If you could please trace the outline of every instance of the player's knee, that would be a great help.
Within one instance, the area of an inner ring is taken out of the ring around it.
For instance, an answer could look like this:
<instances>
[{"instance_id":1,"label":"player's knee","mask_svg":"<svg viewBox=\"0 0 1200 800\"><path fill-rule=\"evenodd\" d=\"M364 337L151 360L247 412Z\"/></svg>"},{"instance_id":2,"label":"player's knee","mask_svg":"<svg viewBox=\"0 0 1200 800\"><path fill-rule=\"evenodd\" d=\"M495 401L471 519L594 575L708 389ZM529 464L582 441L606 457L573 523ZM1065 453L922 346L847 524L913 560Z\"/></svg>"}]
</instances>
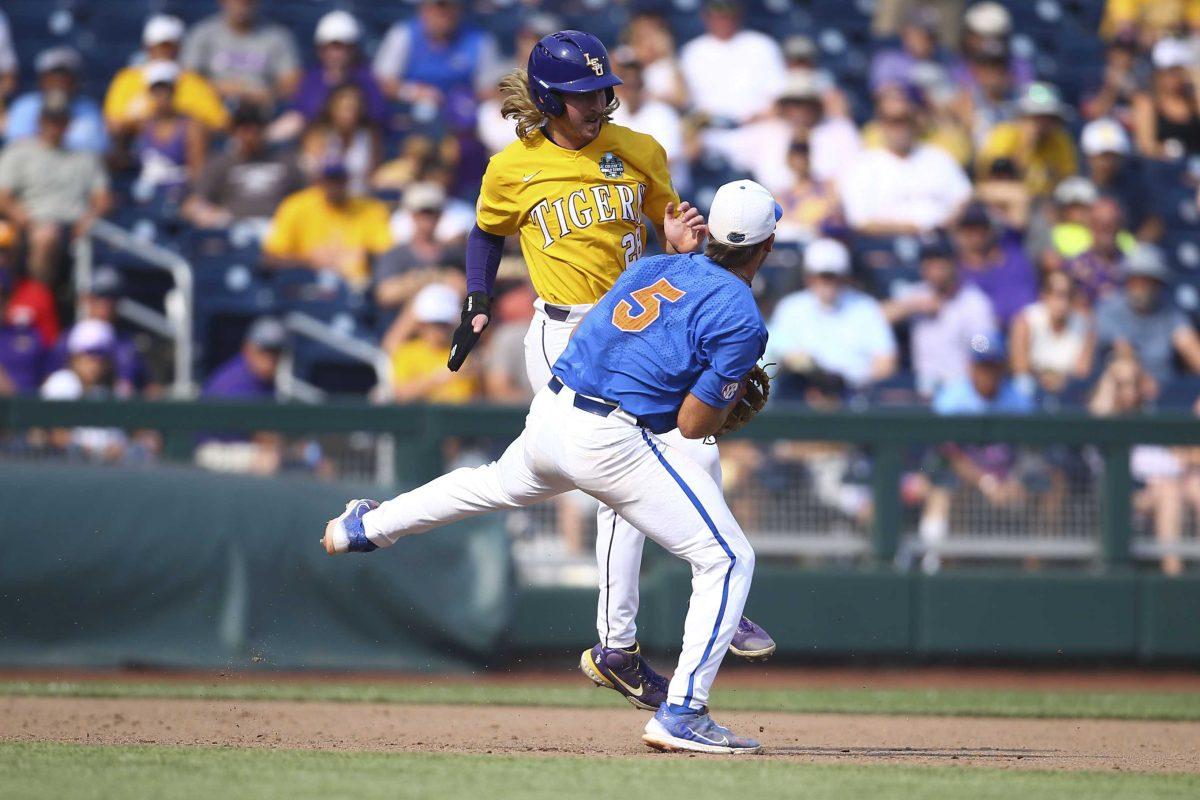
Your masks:
<instances>
[{"instance_id":1,"label":"player's knee","mask_svg":"<svg viewBox=\"0 0 1200 800\"><path fill-rule=\"evenodd\" d=\"M752 548L743 537L739 541L731 542L731 551L733 552L735 561L735 569L748 577L753 573L756 561L756 557Z\"/></svg>"}]
</instances>

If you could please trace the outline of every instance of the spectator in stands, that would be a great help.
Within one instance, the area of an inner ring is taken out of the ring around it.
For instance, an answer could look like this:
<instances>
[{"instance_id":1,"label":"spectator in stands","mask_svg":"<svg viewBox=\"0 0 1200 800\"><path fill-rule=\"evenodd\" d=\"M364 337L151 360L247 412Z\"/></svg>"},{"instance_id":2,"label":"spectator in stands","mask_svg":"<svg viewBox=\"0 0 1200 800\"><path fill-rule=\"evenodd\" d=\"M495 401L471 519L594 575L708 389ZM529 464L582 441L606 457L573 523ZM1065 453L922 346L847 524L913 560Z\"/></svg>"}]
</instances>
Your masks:
<instances>
[{"instance_id":1,"label":"spectator in stands","mask_svg":"<svg viewBox=\"0 0 1200 800\"><path fill-rule=\"evenodd\" d=\"M15 90L17 85L19 66L17 55L12 40L11 27L7 16L0 9L0 104L6 103L7 99Z\"/></svg>"},{"instance_id":2,"label":"spectator in stands","mask_svg":"<svg viewBox=\"0 0 1200 800\"><path fill-rule=\"evenodd\" d=\"M805 289L786 296L779 301L769 321L768 360L780 362L783 370L803 382L812 377L821 383L822 373L835 376L847 387L861 388L892 377L897 367L897 347L891 328L878 302L874 298L846 285L850 275L850 254L844 245L832 238L812 241L804 250Z\"/></svg>"},{"instance_id":3,"label":"spectator in stands","mask_svg":"<svg viewBox=\"0 0 1200 800\"><path fill-rule=\"evenodd\" d=\"M332 93L340 87L351 85L359 89L365 108L365 115L372 125L383 131L388 123L388 104L370 67L364 60L360 49L361 29L357 18L341 9L327 12L318 22L314 38L318 63L309 68L304 74L296 91L291 99L291 108L272 126L271 135L274 140L295 138L306 124L314 123L324 113Z\"/></svg>"},{"instance_id":4,"label":"spectator in stands","mask_svg":"<svg viewBox=\"0 0 1200 800\"><path fill-rule=\"evenodd\" d=\"M53 294L45 284L24 274L17 230L10 222L0 220L0 282L9 287L7 303L0 302L1 309L0 322L21 327L31 326L37 331L43 346L52 347L58 339L60 330L58 312Z\"/></svg>"},{"instance_id":5,"label":"spectator in stands","mask_svg":"<svg viewBox=\"0 0 1200 800\"><path fill-rule=\"evenodd\" d=\"M784 88L786 69L779 45L770 36L742 28L742 5L736 0L706 0L702 14L706 32L683 46L680 57L682 72L695 110L705 115L717 126L743 124L766 115Z\"/></svg>"},{"instance_id":6,"label":"spectator in stands","mask_svg":"<svg viewBox=\"0 0 1200 800\"><path fill-rule=\"evenodd\" d=\"M477 370L469 364L456 373L446 369L453 331L459 321L463 296L459 290L446 284L434 283L423 288L412 300L412 314L415 324L414 337L392 350L394 399L400 403L417 402L464 403L475 399L479 393Z\"/></svg>"},{"instance_id":7,"label":"spectator in stands","mask_svg":"<svg viewBox=\"0 0 1200 800\"><path fill-rule=\"evenodd\" d=\"M501 99L498 86L500 80L513 69L526 67L532 48L545 36L563 29L564 25L556 16L544 13L536 13L523 18L521 25L516 31L513 57L509 62L497 61L496 74L487 81L485 96L479 107L476 135L487 153L496 153L515 140L516 136L513 123L501 114Z\"/></svg>"},{"instance_id":8,"label":"spectator in stands","mask_svg":"<svg viewBox=\"0 0 1200 800\"><path fill-rule=\"evenodd\" d=\"M947 110L943 110L931 103L926 92L917 87L904 87L897 84L884 85L876 94L876 109L882 111L904 105L911 106L919 142L941 149L963 167L969 166L972 149L971 140L958 119ZM876 118L867 122L862 128L861 137L863 145L868 148L882 147L885 140L882 121Z\"/></svg>"},{"instance_id":9,"label":"spectator in stands","mask_svg":"<svg viewBox=\"0 0 1200 800\"><path fill-rule=\"evenodd\" d=\"M1033 265L1025 254L1020 232L996 225L983 204L977 202L969 204L954 227L954 242L957 253L959 269L963 282L978 287L988 298L999 322L1005 330L1020 310L1034 301L1037 295L1037 283Z\"/></svg>"},{"instance_id":10,"label":"spectator in stands","mask_svg":"<svg viewBox=\"0 0 1200 800\"><path fill-rule=\"evenodd\" d=\"M524 341L533 315L533 305L536 295L526 282L500 294L493 307L496 322L491 324L486 345L487 349L484 367L483 383L485 395L490 401L520 405L526 404L533 397L534 389L530 384L526 365Z\"/></svg>"},{"instance_id":11,"label":"spectator in stands","mask_svg":"<svg viewBox=\"0 0 1200 800\"><path fill-rule=\"evenodd\" d=\"M36 392L45 373L46 348L38 332L27 319L12 314L12 300L16 282L14 273L8 269L0 269L0 397L16 394L30 394Z\"/></svg>"},{"instance_id":12,"label":"spectator in stands","mask_svg":"<svg viewBox=\"0 0 1200 800\"><path fill-rule=\"evenodd\" d=\"M376 199L352 196L348 187L349 175L345 164L331 160L324 165L314 185L293 194L284 200L274 215L270 230L263 244L263 254L268 267L295 267L335 272L354 287L363 287L370 278L370 258L388 250L392 245L386 206Z\"/></svg>"},{"instance_id":13,"label":"spectator in stands","mask_svg":"<svg viewBox=\"0 0 1200 800\"><path fill-rule=\"evenodd\" d=\"M79 288L79 304L82 311L80 320L96 320L110 327L112 331L111 341L106 352L111 370L110 387L115 396L121 398L133 397L148 389L154 394L157 388L149 385L149 378L145 362L132 336L117 329L117 304L124 292L124 283L119 272L111 266L101 265L93 270L89 284ZM55 369L69 364L70 355L69 339L62 341L49 355L50 368Z\"/></svg>"},{"instance_id":14,"label":"spectator in stands","mask_svg":"<svg viewBox=\"0 0 1200 800\"><path fill-rule=\"evenodd\" d=\"M1136 37L1132 32L1119 35L1108 42L1105 53L1105 64L1101 74L1092 76L1081 104L1083 118L1091 120L1112 117L1127 127L1132 125L1132 112L1133 100L1148 76L1143 74L1138 57L1138 45Z\"/></svg>"},{"instance_id":15,"label":"spectator in stands","mask_svg":"<svg viewBox=\"0 0 1200 800\"><path fill-rule=\"evenodd\" d=\"M463 250L468 232L474 224L475 214L475 205L451 194L450 189L453 177L448 169L434 161L423 166L404 186L403 191L407 194L410 188L420 184L428 184L440 187L443 200L434 231L434 239L443 245ZM391 218L390 225L394 244L402 246L410 242L416 233L416 220L402 202Z\"/></svg>"},{"instance_id":16,"label":"spectator in stands","mask_svg":"<svg viewBox=\"0 0 1200 800\"><path fill-rule=\"evenodd\" d=\"M1139 445L1132 448L1130 454L1130 470L1136 489L1133 498L1134 509L1139 514L1149 516L1157 543L1168 545L1178 541L1181 533L1183 510L1183 491L1181 483L1183 468L1178 452L1162 445ZM1131 353L1116 353L1101 376L1089 403L1089 411L1096 416L1129 415L1145 412L1159 392L1155 380ZM1182 559L1175 555L1167 555L1161 561L1162 572L1169 575L1178 575L1183 569Z\"/></svg>"},{"instance_id":17,"label":"spectator in stands","mask_svg":"<svg viewBox=\"0 0 1200 800\"><path fill-rule=\"evenodd\" d=\"M884 39L900 34L901 25L916 9L927 9L937 14L937 34L941 46L948 48L958 46L960 39L960 30L965 0L875 0L871 32L874 37Z\"/></svg>"},{"instance_id":18,"label":"spectator in stands","mask_svg":"<svg viewBox=\"0 0 1200 800\"><path fill-rule=\"evenodd\" d=\"M793 179L789 188L775 194L784 213L776 225L776 237L781 242L806 242L818 238L827 224L841 224L840 206L835 189L831 183L819 180L812 175L810 146L806 140L796 140L790 145L787 164Z\"/></svg>"},{"instance_id":19,"label":"spectator in stands","mask_svg":"<svg viewBox=\"0 0 1200 800\"><path fill-rule=\"evenodd\" d=\"M55 286L60 259L64 254L64 241L68 235L79 236L88 229L93 221L107 212L111 205L107 173L96 155L87 151L70 152L64 146L64 139L71 119L69 101L65 95L50 95L40 109L38 136L8 144L0 154L0 211L19 228L28 250L28 268L32 276L50 286Z\"/></svg>"},{"instance_id":20,"label":"spectator in stands","mask_svg":"<svg viewBox=\"0 0 1200 800\"><path fill-rule=\"evenodd\" d=\"M919 233L943 226L956 216L970 197L971 185L963 170L942 150L918 142L914 107L903 94L890 92L880 96L877 115L882 131L883 147L863 151L846 172L842 186L842 198L847 220L851 227L864 235L887 236Z\"/></svg>"},{"instance_id":21,"label":"spectator in stands","mask_svg":"<svg viewBox=\"0 0 1200 800\"><path fill-rule=\"evenodd\" d=\"M362 89L354 84L346 84L339 87L329 94L327 102L320 115L304 134L301 145L301 163L310 175L318 173L324 164L332 160L338 161L345 165L349 176L349 190L354 196L368 194L371 176L379 163L382 150L382 129L369 117L368 108Z\"/></svg>"},{"instance_id":22,"label":"spectator in stands","mask_svg":"<svg viewBox=\"0 0 1200 800\"><path fill-rule=\"evenodd\" d=\"M114 396L112 351L114 343L114 331L111 325L100 320L88 319L76 323L65 338L68 360L66 366L50 374L41 387L40 394L45 400L68 401L87 399L106 399ZM128 439L119 428L88 428L57 429L50 431L50 443L57 449L92 460L107 462L120 461L126 454Z\"/></svg>"},{"instance_id":23,"label":"spectator in stands","mask_svg":"<svg viewBox=\"0 0 1200 800\"><path fill-rule=\"evenodd\" d=\"M918 529L920 538L927 548L941 542L948 532L952 491L960 486L976 488L992 507L1011 507L1023 502L1027 494L1016 450L1007 444L974 445L954 443L937 448L937 464L923 471L933 472L932 486L928 487ZM945 384L933 398L933 410L940 415L973 414L1026 414L1035 410L1030 396L1021 390L1007 373L1008 356L1000 336L977 336L970 343L970 364L968 373ZM921 562L925 572L936 572L940 567L940 558L936 552L927 551Z\"/></svg>"},{"instance_id":24,"label":"spectator in stands","mask_svg":"<svg viewBox=\"0 0 1200 800\"><path fill-rule=\"evenodd\" d=\"M648 99L665 103L681 111L689 105L688 93L677 56L674 36L669 24L661 14L645 11L633 15L624 33L624 39L632 51L634 58L643 65L645 89Z\"/></svg>"},{"instance_id":25,"label":"spectator in stands","mask_svg":"<svg viewBox=\"0 0 1200 800\"><path fill-rule=\"evenodd\" d=\"M1029 85L1017 103L1020 119L997 124L988 136L976 159L977 174L991 174L999 162L1004 162L1020 176L1030 193L1035 197L1048 195L1060 181L1078 172L1078 158L1073 140L1063 121L1064 108L1056 88L1043 82Z\"/></svg>"},{"instance_id":26,"label":"spectator in stands","mask_svg":"<svg viewBox=\"0 0 1200 800\"><path fill-rule=\"evenodd\" d=\"M140 169L137 185L140 197L151 197L163 191L181 191L191 182L199 177L206 161L208 150L208 132L204 125L179 112L174 99L180 74L179 68L174 62L160 61L144 65L143 76L149 88L150 107L138 134L132 143L132 155Z\"/></svg>"},{"instance_id":27,"label":"spectator in stands","mask_svg":"<svg viewBox=\"0 0 1200 800\"><path fill-rule=\"evenodd\" d=\"M78 93L82 60L78 52L70 47L61 46L42 51L36 59L38 89L21 95L14 100L7 113L5 127L5 137L10 144L19 140L35 138L39 132L41 112L48 97L65 97L68 109L68 123L63 144L68 150L81 151L103 156L109 148L109 141L100 108L94 100Z\"/></svg>"},{"instance_id":28,"label":"spectator in stands","mask_svg":"<svg viewBox=\"0 0 1200 800\"><path fill-rule=\"evenodd\" d=\"M1133 125L1134 139L1139 153L1145 157L1155 159L1173 159L1200 153L1200 85L1188 71L1197 69L1195 50L1186 42L1176 39L1163 39L1153 46L1152 57L1154 72L1148 89L1136 95L1133 102Z\"/></svg>"},{"instance_id":29,"label":"spectator in stands","mask_svg":"<svg viewBox=\"0 0 1200 800\"><path fill-rule=\"evenodd\" d=\"M403 244L399 244L380 256L373 271L376 304L386 308L397 308L406 304L423 286L433 282L444 282L462 274L464 251L461 244L449 245L438 240L436 233L446 200L445 191L437 183L416 183L407 188L402 201L402 207L412 220L412 233Z\"/></svg>"},{"instance_id":30,"label":"spectator in stands","mask_svg":"<svg viewBox=\"0 0 1200 800\"><path fill-rule=\"evenodd\" d=\"M151 111L150 87L144 74L148 64L162 62L177 62L181 43L185 29L184 23L177 17L159 14L148 19L142 32L143 54L144 58L140 63L123 68L113 77L104 100L103 113L109 131L118 138L128 138L137 134ZM213 131L226 129L229 117L220 96L209 82L198 73L190 70L181 70L178 75L173 100L175 109L181 114L191 118Z\"/></svg>"},{"instance_id":31,"label":"spectator in stands","mask_svg":"<svg viewBox=\"0 0 1200 800\"><path fill-rule=\"evenodd\" d=\"M1100 31L1105 38L1117 37L1123 34L1132 34L1145 45L1151 45L1163 37L1177 34L1184 30L1194 34L1200 33L1200 3L1195 0L1107 0Z\"/></svg>"},{"instance_id":32,"label":"spectator in stands","mask_svg":"<svg viewBox=\"0 0 1200 800\"><path fill-rule=\"evenodd\" d=\"M1160 250L1155 246L1142 244L1132 251L1124 261L1124 286L1122 292L1107 296L1099 305L1096 314L1099 345L1119 355L1135 357L1151 377L1161 385L1175 376L1173 361L1177 355L1189 373L1200 373L1200 337L1184 315L1171 302L1165 291L1170 279L1170 273Z\"/></svg>"},{"instance_id":33,"label":"spectator in stands","mask_svg":"<svg viewBox=\"0 0 1200 800\"><path fill-rule=\"evenodd\" d=\"M1110 197L1102 197L1096 201L1091 212L1091 246L1079 256L1065 261L1064 270L1072 278L1079 290L1079 299L1084 309L1090 311L1104 298L1119 291L1124 253L1120 238L1123 226L1121 209L1116 200Z\"/></svg>"},{"instance_id":34,"label":"spectator in stands","mask_svg":"<svg viewBox=\"0 0 1200 800\"><path fill-rule=\"evenodd\" d=\"M426 123L439 116L449 121L455 128L468 128L474 126L478 95L487 92L487 82L494 80L498 58L496 45L490 34L462 21L462 0L422 0L416 16L410 20L397 21L388 31L375 56L372 69L386 96L413 105L415 115Z\"/></svg>"},{"instance_id":35,"label":"spectator in stands","mask_svg":"<svg viewBox=\"0 0 1200 800\"><path fill-rule=\"evenodd\" d=\"M872 61L870 71L870 87L875 93L887 85L908 86L917 85L918 69L932 67L940 69L936 36L939 16L937 9L925 6L917 6L909 10L900 29L900 47L883 49L877 52Z\"/></svg>"},{"instance_id":36,"label":"spectator in stands","mask_svg":"<svg viewBox=\"0 0 1200 800\"><path fill-rule=\"evenodd\" d=\"M616 67L623 82L614 89L620 104L613 116L613 121L639 132L650 135L662 146L666 153L673 182L678 191L685 193L688 185L688 154L685 150L683 126L678 112L667 103L649 98L645 91L644 71L640 63L632 59L630 53L618 50Z\"/></svg>"},{"instance_id":37,"label":"spectator in stands","mask_svg":"<svg viewBox=\"0 0 1200 800\"><path fill-rule=\"evenodd\" d=\"M1013 319L1011 334L1011 369L1018 386L1031 396L1037 388L1053 393L1061 392L1070 382L1086 380L1092 375L1095 347L1095 333L1091 320L1075 306L1073 294L1076 290L1071 277L1063 272L1057 271L1044 274L1038 301L1025 307Z\"/></svg>"},{"instance_id":38,"label":"spectator in stands","mask_svg":"<svg viewBox=\"0 0 1200 800\"><path fill-rule=\"evenodd\" d=\"M998 123L1010 120L1016 117L1018 93L1011 75L1008 50L1000 42L988 42L973 52L967 65L973 79L969 85L959 88L952 106L960 122L969 133L975 148L983 146L994 128Z\"/></svg>"},{"instance_id":39,"label":"spectator in stands","mask_svg":"<svg viewBox=\"0 0 1200 800\"><path fill-rule=\"evenodd\" d=\"M951 69L951 75L960 88L969 90L975 87L977 78L972 66L979 64L979 54L999 54L1006 61L1011 84L1021 91L1035 79L1035 67L1027 57L1011 52L1012 17L1008 10L999 3L988 0L972 5L963 17L963 31L960 43L960 59Z\"/></svg>"},{"instance_id":40,"label":"spectator in stands","mask_svg":"<svg viewBox=\"0 0 1200 800\"><path fill-rule=\"evenodd\" d=\"M981 290L962 281L957 268L954 251L947 240L939 235L929 235L921 244L921 283L903 291L883 305L885 315L892 324L907 322L909 326L912 361L919 393L928 398L942 386L967 375L972 356L972 342L979 337L993 337L998 328L991 302Z\"/></svg>"},{"instance_id":41,"label":"spectator in stands","mask_svg":"<svg viewBox=\"0 0 1200 800\"><path fill-rule=\"evenodd\" d=\"M239 106L234 113L231 129L231 136L225 151L208 162L195 184L195 191L184 204L182 214L189 223L201 228L225 228L240 220L268 219L287 196L302 189L306 178L292 154L272 150L267 145L265 137L267 118L262 107L247 103Z\"/></svg>"},{"instance_id":42,"label":"spectator in stands","mask_svg":"<svg viewBox=\"0 0 1200 800\"><path fill-rule=\"evenodd\" d=\"M294 38L288 28L260 19L258 0L220 0L221 12L196 24L184 40L180 61L184 68L204 75L228 103L250 102L271 106L275 101L292 95L298 82L300 62Z\"/></svg>"},{"instance_id":43,"label":"spectator in stands","mask_svg":"<svg viewBox=\"0 0 1200 800\"><path fill-rule=\"evenodd\" d=\"M1138 239L1142 241L1155 241L1161 237L1163 230L1163 221L1156 211L1146 176L1139 164L1130 158L1130 142L1124 128L1115 120L1103 118L1094 120L1084 127L1081 136L1081 148L1085 157L1088 176L1102 197L1112 197L1118 202L1123 216Z\"/></svg>"},{"instance_id":44,"label":"spectator in stands","mask_svg":"<svg viewBox=\"0 0 1200 800\"><path fill-rule=\"evenodd\" d=\"M1052 197L1052 211L1054 219L1049 231L1049 251L1041 254L1043 264L1052 268L1062 263L1063 259L1074 258L1089 249L1092 243L1093 208L1099 199L1098 191L1089 179L1079 176L1072 176L1062 181L1055 187Z\"/></svg>"}]
</instances>

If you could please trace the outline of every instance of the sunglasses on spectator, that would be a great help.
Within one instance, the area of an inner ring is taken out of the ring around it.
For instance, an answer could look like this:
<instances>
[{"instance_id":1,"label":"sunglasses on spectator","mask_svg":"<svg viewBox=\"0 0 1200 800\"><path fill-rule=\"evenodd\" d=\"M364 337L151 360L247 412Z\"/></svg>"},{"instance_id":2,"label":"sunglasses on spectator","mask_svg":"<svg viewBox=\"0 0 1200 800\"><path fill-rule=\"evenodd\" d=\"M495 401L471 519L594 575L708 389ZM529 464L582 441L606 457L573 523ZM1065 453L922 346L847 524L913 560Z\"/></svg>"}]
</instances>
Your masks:
<instances>
[{"instance_id":1,"label":"sunglasses on spectator","mask_svg":"<svg viewBox=\"0 0 1200 800\"><path fill-rule=\"evenodd\" d=\"M881 118L881 123L885 125L909 125L912 121L912 117L907 115L889 115Z\"/></svg>"}]
</instances>

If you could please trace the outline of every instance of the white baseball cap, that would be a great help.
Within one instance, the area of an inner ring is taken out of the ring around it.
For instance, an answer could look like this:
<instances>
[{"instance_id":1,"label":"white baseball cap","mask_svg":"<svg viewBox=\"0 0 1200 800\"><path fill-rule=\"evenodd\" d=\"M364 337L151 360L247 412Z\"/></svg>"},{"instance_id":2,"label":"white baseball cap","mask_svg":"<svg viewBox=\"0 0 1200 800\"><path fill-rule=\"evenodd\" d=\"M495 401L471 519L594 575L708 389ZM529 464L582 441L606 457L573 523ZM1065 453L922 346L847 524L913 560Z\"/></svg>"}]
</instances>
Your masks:
<instances>
[{"instance_id":1,"label":"white baseball cap","mask_svg":"<svg viewBox=\"0 0 1200 800\"><path fill-rule=\"evenodd\" d=\"M142 74L146 85L150 87L160 84L176 84L180 73L178 65L171 61L161 60L146 62L142 69Z\"/></svg>"},{"instance_id":2,"label":"white baseball cap","mask_svg":"<svg viewBox=\"0 0 1200 800\"><path fill-rule=\"evenodd\" d=\"M1152 49L1152 60L1154 68L1161 70L1189 66L1195 62L1195 53L1191 46L1183 40L1172 38L1164 38L1157 42Z\"/></svg>"},{"instance_id":3,"label":"white baseball cap","mask_svg":"<svg viewBox=\"0 0 1200 800\"><path fill-rule=\"evenodd\" d=\"M738 180L723 185L715 192L707 221L711 237L722 244L733 246L751 246L766 240L774 233L777 221L782 217L782 208L765 187L751 180Z\"/></svg>"},{"instance_id":4,"label":"white baseball cap","mask_svg":"<svg viewBox=\"0 0 1200 800\"><path fill-rule=\"evenodd\" d=\"M806 246L803 254L805 270L810 274L833 274L841 276L847 275L850 270L850 254L846 247L839 241L828 238L821 238L813 241Z\"/></svg>"},{"instance_id":5,"label":"white baseball cap","mask_svg":"<svg viewBox=\"0 0 1200 800\"><path fill-rule=\"evenodd\" d=\"M72 355L97 352L108 352L112 347L115 341L115 334L112 325L108 322L96 319L85 319L75 324L70 331L67 338L67 350Z\"/></svg>"},{"instance_id":6,"label":"white baseball cap","mask_svg":"<svg viewBox=\"0 0 1200 800\"><path fill-rule=\"evenodd\" d=\"M1081 142L1083 151L1088 157L1105 153L1114 153L1126 156L1130 151L1130 143L1128 135L1121 124L1112 119L1106 118L1100 118L1089 123L1082 129Z\"/></svg>"},{"instance_id":7,"label":"white baseball cap","mask_svg":"<svg viewBox=\"0 0 1200 800\"><path fill-rule=\"evenodd\" d=\"M413 301L414 314L417 321L423 323L456 324L460 321L462 298L459 292L449 285L434 282L420 290L416 295Z\"/></svg>"},{"instance_id":8,"label":"white baseball cap","mask_svg":"<svg viewBox=\"0 0 1200 800\"><path fill-rule=\"evenodd\" d=\"M326 14L319 20L315 33L315 44L322 45L333 43L356 43L360 37L360 25L354 16L343 10L334 10Z\"/></svg>"},{"instance_id":9,"label":"white baseball cap","mask_svg":"<svg viewBox=\"0 0 1200 800\"><path fill-rule=\"evenodd\" d=\"M1011 32L1012 26L1012 19L1010 14L1004 6L996 2L989 2L976 3L968 9L963 18L966 28L973 33L984 36L1004 36Z\"/></svg>"},{"instance_id":10,"label":"white baseball cap","mask_svg":"<svg viewBox=\"0 0 1200 800\"><path fill-rule=\"evenodd\" d=\"M1092 205L1098 200L1099 196L1097 189L1090 179L1080 176L1072 176L1061 181L1055 188L1053 192L1053 201L1060 205Z\"/></svg>"},{"instance_id":11,"label":"white baseball cap","mask_svg":"<svg viewBox=\"0 0 1200 800\"><path fill-rule=\"evenodd\" d=\"M185 26L181 19L172 15L158 14L148 18L143 30L142 37L143 46L150 47L169 42L177 42L182 40L185 30Z\"/></svg>"}]
</instances>

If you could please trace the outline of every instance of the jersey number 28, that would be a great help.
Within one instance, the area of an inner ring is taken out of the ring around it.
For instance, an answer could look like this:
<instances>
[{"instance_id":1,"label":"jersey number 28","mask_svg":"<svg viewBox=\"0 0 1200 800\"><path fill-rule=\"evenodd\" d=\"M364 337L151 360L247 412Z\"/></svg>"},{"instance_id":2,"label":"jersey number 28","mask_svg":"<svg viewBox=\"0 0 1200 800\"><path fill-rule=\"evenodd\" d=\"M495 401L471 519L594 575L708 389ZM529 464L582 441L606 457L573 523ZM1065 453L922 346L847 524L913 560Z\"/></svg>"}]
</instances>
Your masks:
<instances>
[{"instance_id":1,"label":"jersey number 28","mask_svg":"<svg viewBox=\"0 0 1200 800\"><path fill-rule=\"evenodd\" d=\"M643 310L635 314L631 303L627 300L621 300L613 311L612 322L615 327L625 332L641 332L660 317L662 301L674 303L684 296L685 292L673 286L667 279L664 278L649 286L633 291L631 296Z\"/></svg>"}]
</instances>

